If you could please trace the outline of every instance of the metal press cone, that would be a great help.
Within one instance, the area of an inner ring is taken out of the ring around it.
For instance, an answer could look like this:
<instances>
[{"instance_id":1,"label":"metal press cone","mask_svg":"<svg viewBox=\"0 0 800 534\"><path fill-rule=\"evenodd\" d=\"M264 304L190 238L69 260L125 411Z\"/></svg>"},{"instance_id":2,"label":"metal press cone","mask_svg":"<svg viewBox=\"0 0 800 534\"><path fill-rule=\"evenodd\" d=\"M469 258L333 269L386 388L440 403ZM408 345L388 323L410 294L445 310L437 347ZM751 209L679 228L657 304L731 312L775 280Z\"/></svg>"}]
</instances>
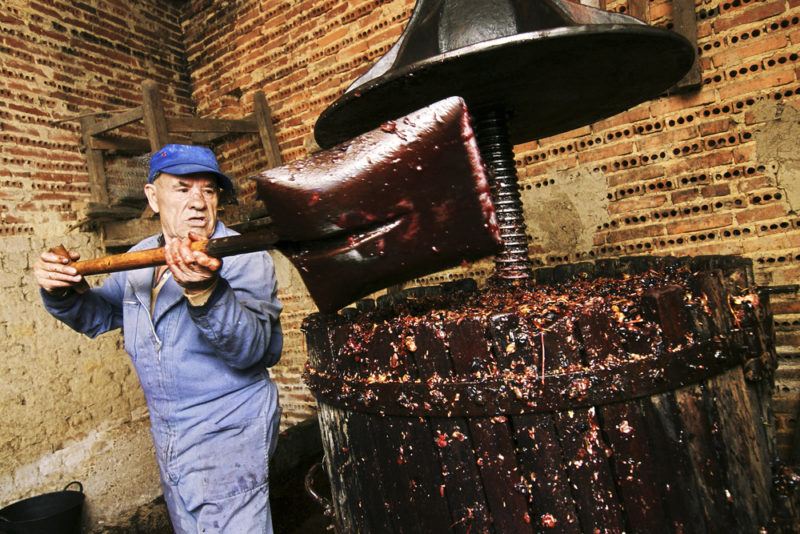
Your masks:
<instances>
[{"instance_id":1,"label":"metal press cone","mask_svg":"<svg viewBox=\"0 0 800 534\"><path fill-rule=\"evenodd\" d=\"M391 50L322 113L314 129L318 144L326 148L379 126L384 122L450 96L462 96L473 111L485 108L502 109L510 114L509 135L514 144L566 131L615 114L661 94L682 78L695 60L692 45L678 33L649 26L634 18L591 8L565 0L418 0L406 29Z\"/></svg>"}]
</instances>

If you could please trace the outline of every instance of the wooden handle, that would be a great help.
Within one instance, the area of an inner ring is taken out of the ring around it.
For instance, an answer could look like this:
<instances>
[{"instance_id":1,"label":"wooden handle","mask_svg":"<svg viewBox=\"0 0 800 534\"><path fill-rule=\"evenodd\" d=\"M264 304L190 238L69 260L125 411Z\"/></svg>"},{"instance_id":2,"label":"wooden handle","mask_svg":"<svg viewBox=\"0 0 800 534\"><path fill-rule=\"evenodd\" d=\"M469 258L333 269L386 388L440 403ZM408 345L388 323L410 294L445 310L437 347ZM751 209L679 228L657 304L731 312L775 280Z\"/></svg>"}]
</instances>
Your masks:
<instances>
[{"instance_id":1,"label":"wooden handle","mask_svg":"<svg viewBox=\"0 0 800 534\"><path fill-rule=\"evenodd\" d=\"M88 260L68 263L68 265L76 269L79 275L89 275L107 273L162 265L166 264L165 251L164 247L156 248L114 255ZM192 250L207 251L208 240L192 242L190 247ZM64 246L60 245L51 249L49 251L69 259L69 255Z\"/></svg>"},{"instance_id":2,"label":"wooden handle","mask_svg":"<svg viewBox=\"0 0 800 534\"><path fill-rule=\"evenodd\" d=\"M164 247L156 248L108 256L90 260L68 263L82 275L90 275L115 272L162 265L166 264L165 251ZM215 239L192 242L189 247L194 251L203 251L214 257L219 258L261 250L265 250L275 244L277 237L270 232L261 230L261 232ZM50 249L51 252L70 259L69 253L63 245L59 245Z\"/></svg>"}]
</instances>

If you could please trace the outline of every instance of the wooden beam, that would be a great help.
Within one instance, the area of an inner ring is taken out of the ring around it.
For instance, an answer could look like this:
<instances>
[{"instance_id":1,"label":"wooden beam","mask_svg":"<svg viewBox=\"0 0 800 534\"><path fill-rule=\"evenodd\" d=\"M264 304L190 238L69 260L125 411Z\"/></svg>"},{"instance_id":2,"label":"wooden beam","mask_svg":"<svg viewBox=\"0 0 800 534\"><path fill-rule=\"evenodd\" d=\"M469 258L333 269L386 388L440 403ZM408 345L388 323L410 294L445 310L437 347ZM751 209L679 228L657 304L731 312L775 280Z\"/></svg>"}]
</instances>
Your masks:
<instances>
[{"instance_id":1,"label":"wooden beam","mask_svg":"<svg viewBox=\"0 0 800 534\"><path fill-rule=\"evenodd\" d=\"M143 95L143 115L144 123L150 145L151 151L155 152L169 142L169 133L162 103L159 92L159 86L154 80L145 80L142 85Z\"/></svg>"},{"instance_id":2,"label":"wooden beam","mask_svg":"<svg viewBox=\"0 0 800 534\"><path fill-rule=\"evenodd\" d=\"M191 133L196 132L223 133L257 133L259 130L255 120L249 119L219 119L188 117L166 118L167 128L169 132L187 132Z\"/></svg>"},{"instance_id":3,"label":"wooden beam","mask_svg":"<svg viewBox=\"0 0 800 534\"><path fill-rule=\"evenodd\" d=\"M98 135L123 126L143 118L143 110L142 106L138 106L122 112L113 113L111 117L107 119L95 121L89 133L91 135Z\"/></svg>"},{"instance_id":4,"label":"wooden beam","mask_svg":"<svg viewBox=\"0 0 800 534\"><path fill-rule=\"evenodd\" d=\"M115 137L98 135L90 138L90 148L97 150L102 150L133 153L145 153L150 151L150 144L148 140L143 138L127 137Z\"/></svg>"},{"instance_id":5,"label":"wooden beam","mask_svg":"<svg viewBox=\"0 0 800 534\"><path fill-rule=\"evenodd\" d=\"M627 14L648 23L649 15L649 5L648 0L628 0L628 10Z\"/></svg>"},{"instance_id":6,"label":"wooden beam","mask_svg":"<svg viewBox=\"0 0 800 534\"><path fill-rule=\"evenodd\" d=\"M161 227L159 219L155 218L141 219L137 218L123 221L111 221L107 222L103 225L104 233L103 245L107 248L116 248L129 247L137 243L146 237L153 235L161 231Z\"/></svg>"},{"instance_id":7,"label":"wooden beam","mask_svg":"<svg viewBox=\"0 0 800 534\"><path fill-rule=\"evenodd\" d=\"M254 114L258 127L258 131L267 156L268 168L272 168L282 166L283 162L278 143L276 137L270 109L266 97L262 91L257 91L254 95Z\"/></svg>"},{"instance_id":8,"label":"wooden beam","mask_svg":"<svg viewBox=\"0 0 800 534\"><path fill-rule=\"evenodd\" d=\"M91 147L92 135L89 133L96 123L94 117L88 116L80 119L81 130L82 134L82 142L86 155L90 189L90 200L96 203L107 205L109 202L107 180L104 168L103 154L102 151Z\"/></svg>"},{"instance_id":9,"label":"wooden beam","mask_svg":"<svg viewBox=\"0 0 800 534\"><path fill-rule=\"evenodd\" d=\"M673 0L673 18L674 30L689 40L695 51L697 48L697 23L694 0ZM674 89L681 91L686 91L698 89L702 86L702 73L698 58L695 52L695 57L694 62L688 73L676 85Z\"/></svg>"},{"instance_id":10,"label":"wooden beam","mask_svg":"<svg viewBox=\"0 0 800 534\"><path fill-rule=\"evenodd\" d=\"M114 221L134 219L140 217L142 209L129 206L120 205L110 206L103 204L98 204L89 202L86 211L86 216L89 220L96 221Z\"/></svg>"},{"instance_id":11,"label":"wooden beam","mask_svg":"<svg viewBox=\"0 0 800 534\"><path fill-rule=\"evenodd\" d=\"M232 132L195 132L191 134L191 140L192 144L206 145L216 141L224 137L232 134Z\"/></svg>"}]
</instances>

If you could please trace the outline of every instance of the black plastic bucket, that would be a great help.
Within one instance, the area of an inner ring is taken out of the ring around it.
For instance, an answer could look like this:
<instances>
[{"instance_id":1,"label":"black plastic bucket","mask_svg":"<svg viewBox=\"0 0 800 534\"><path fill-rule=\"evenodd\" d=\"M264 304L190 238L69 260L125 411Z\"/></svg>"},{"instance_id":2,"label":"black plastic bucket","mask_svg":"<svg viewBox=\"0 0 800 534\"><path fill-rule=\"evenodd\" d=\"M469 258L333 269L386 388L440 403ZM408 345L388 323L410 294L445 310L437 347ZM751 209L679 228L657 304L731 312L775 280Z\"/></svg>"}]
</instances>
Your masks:
<instances>
[{"instance_id":1,"label":"black plastic bucket","mask_svg":"<svg viewBox=\"0 0 800 534\"><path fill-rule=\"evenodd\" d=\"M63 491L52 492L21 500L0 509L0 532L8 534L80 534L83 503L85 499L82 484L76 480L66 486ZM68 490L69 487L77 484L78 491Z\"/></svg>"}]
</instances>

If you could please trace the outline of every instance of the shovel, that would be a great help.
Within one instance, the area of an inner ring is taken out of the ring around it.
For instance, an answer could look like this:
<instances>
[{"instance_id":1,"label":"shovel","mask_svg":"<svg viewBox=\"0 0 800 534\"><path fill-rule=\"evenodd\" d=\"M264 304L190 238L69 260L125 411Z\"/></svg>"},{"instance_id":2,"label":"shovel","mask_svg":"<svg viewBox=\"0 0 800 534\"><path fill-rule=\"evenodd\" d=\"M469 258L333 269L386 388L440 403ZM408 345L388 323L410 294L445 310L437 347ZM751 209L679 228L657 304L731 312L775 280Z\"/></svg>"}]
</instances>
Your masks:
<instances>
[{"instance_id":1,"label":"shovel","mask_svg":"<svg viewBox=\"0 0 800 534\"><path fill-rule=\"evenodd\" d=\"M256 177L258 198L264 202L272 219L272 227L237 236L194 242L190 247L218 258L273 248L285 254L299 271L313 300L321 311L330 312L382 288L498 252L501 242L486 176L464 101L454 96L417 111L349 141L296 162L263 172ZM71 263L80 275L90 275L166 264L163 247Z\"/></svg>"}]
</instances>

